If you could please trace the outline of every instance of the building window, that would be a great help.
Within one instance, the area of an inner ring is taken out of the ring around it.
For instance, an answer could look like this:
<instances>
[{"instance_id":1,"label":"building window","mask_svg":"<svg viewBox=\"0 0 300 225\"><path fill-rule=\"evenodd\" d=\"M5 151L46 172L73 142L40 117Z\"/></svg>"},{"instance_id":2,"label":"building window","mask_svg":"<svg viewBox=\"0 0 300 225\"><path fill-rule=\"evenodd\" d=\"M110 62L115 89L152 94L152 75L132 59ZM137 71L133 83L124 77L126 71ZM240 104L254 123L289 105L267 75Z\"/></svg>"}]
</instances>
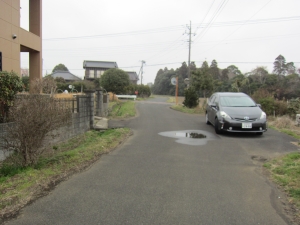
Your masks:
<instances>
[{"instance_id":1,"label":"building window","mask_svg":"<svg viewBox=\"0 0 300 225\"><path fill-rule=\"evenodd\" d=\"M99 70L96 71L97 73L96 77L99 78L101 77L101 71Z\"/></svg>"},{"instance_id":2,"label":"building window","mask_svg":"<svg viewBox=\"0 0 300 225\"><path fill-rule=\"evenodd\" d=\"M95 71L93 70L89 70L89 78L94 78L95 76Z\"/></svg>"}]
</instances>

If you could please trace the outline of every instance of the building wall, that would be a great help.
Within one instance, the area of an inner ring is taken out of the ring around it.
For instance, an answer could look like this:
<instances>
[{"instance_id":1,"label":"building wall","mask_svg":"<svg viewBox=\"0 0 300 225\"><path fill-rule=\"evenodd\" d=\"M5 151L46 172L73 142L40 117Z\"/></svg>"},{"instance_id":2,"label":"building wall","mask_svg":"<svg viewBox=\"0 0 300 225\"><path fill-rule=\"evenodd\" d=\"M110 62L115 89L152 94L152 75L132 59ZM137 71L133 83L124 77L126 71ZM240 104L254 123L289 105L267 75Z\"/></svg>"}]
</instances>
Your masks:
<instances>
[{"instance_id":1,"label":"building wall","mask_svg":"<svg viewBox=\"0 0 300 225\"><path fill-rule=\"evenodd\" d=\"M108 68L86 68L85 71L85 79L93 79L100 78L107 69L108 71Z\"/></svg>"},{"instance_id":2,"label":"building wall","mask_svg":"<svg viewBox=\"0 0 300 225\"><path fill-rule=\"evenodd\" d=\"M29 12L30 16L29 23L29 32L25 30L20 27L20 0L0 0L0 50L2 53L2 70L9 71L13 71L21 76L21 67L20 52L29 52L29 59L30 63L29 67L30 73L30 80L36 79L42 77L42 0L29 0ZM16 35L16 38L13 38L13 35Z\"/></svg>"}]
</instances>

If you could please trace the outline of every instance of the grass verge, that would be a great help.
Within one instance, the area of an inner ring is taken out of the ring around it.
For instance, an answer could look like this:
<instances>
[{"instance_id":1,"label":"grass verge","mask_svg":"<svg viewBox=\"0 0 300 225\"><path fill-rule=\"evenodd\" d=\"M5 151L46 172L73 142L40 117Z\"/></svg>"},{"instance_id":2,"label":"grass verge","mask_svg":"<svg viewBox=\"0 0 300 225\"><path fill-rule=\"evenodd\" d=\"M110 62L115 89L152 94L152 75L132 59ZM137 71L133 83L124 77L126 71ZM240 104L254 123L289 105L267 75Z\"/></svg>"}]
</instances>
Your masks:
<instances>
[{"instance_id":1,"label":"grass verge","mask_svg":"<svg viewBox=\"0 0 300 225\"><path fill-rule=\"evenodd\" d=\"M182 112L192 114L204 114L204 110L202 108L198 107L192 108L188 108L182 105L175 105L171 106L172 109Z\"/></svg>"},{"instance_id":2,"label":"grass verge","mask_svg":"<svg viewBox=\"0 0 300 225\"><path fill-rule=\"evenodd\" d=\"M53 147L51 156L44 157L40 159L36 166L32 167L20 168L12 166L9 162L9 159L5 161L0 170L0 215L2 222L6 219L16 215L20 209L37 198L46 194L58 184L72 175L85 169L98 159L101 155L106 153L115 148L127 138L131 133L130 129L126 128L121 128L119 129L108 130L104 132L90 131L78 137L71 139L66 142Z\"/></svg>"},{"instance_id":3,"label":"grass verge","mask_svg":"<svg viewBox=\"0 0 300 225\"><path fill-rule=\"evenodd\" d=\"M133 117L136 115L135 102L136 101L129 100L127 101L122 101L115 103L113 107L112 106L112 110L109 115L110 118L124 118Z\"/></svg>"},{"instance_id":4,"label":"grass verge","mask_svg":"<svg viewBox=\"0 0 300 225\"><path fill-rule=\"evenodd\" d=\"M282 187L283 191L287 193L290 202L298 208L300 207L300 155L299 151L294 153L291 153L277 158L270 161L264 164L265 169L269 172L272 180L276 183ZM300 214L298 211L296 217L300 218Z\"/></svg>"},{"instance_id":5,"label":"grass verge","mask_svg":"<svg viewBox=\"0 0 300 225\"><path fill-rule=\"evenodd\" d=\"M271 125L268 125L268 128L271 128L278 131L286 134L300 140L300 136L299 131L290 129L283 128L279 128L275 126Z\"/></svg>"}]
</instances>

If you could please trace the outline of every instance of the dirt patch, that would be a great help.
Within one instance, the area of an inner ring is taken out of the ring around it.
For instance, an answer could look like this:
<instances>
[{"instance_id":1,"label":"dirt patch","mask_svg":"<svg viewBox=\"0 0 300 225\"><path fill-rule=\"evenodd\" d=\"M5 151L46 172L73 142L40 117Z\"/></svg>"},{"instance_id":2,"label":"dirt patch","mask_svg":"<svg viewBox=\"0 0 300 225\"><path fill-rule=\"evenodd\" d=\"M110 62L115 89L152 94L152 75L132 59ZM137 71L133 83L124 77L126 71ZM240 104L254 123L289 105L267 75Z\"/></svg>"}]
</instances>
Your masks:
<instances>
[{"instance_id":1,"label":"dirt patch","mask_svg":"<svg viewBox=\"0 0 300 225\"><path fill-rule=\"evenodd\" d=\"M266 162L267 160L265 157L261 156L254 155L252 157L251 155L251 159L254 161L261 162Z\"/></svg>"}]
</instances>

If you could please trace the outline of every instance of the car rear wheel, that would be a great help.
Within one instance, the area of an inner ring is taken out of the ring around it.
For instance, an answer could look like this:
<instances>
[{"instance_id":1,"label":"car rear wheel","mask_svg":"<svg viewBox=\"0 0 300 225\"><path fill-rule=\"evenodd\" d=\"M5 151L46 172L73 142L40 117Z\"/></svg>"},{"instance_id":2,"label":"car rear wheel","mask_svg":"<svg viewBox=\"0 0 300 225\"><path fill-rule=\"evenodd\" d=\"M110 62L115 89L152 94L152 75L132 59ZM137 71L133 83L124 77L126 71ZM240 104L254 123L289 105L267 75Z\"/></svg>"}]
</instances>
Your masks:
<instances>
[{"instance_id":1,"label":"car rear wheel","mask_svg":"<svg viewBox=\"0 0 300 225\"><path fill-rule=\"evenodd\" d=\"M206 124L210 124L209 119L208 121L208 116L207 112L205 117L206 121Z\"/></svg>"},{"instance_id":2,"label":"car rear wheel","mask_svg":"<svg viewBox=\"0 0 300 225\"><path fill-rule=\"evenodd\" d=\"M217 118L215 118L215 122L214 126L216 134L220 134L221 132L221 131L219 127L219 122Z\"/></svg>"}]
</instances>

